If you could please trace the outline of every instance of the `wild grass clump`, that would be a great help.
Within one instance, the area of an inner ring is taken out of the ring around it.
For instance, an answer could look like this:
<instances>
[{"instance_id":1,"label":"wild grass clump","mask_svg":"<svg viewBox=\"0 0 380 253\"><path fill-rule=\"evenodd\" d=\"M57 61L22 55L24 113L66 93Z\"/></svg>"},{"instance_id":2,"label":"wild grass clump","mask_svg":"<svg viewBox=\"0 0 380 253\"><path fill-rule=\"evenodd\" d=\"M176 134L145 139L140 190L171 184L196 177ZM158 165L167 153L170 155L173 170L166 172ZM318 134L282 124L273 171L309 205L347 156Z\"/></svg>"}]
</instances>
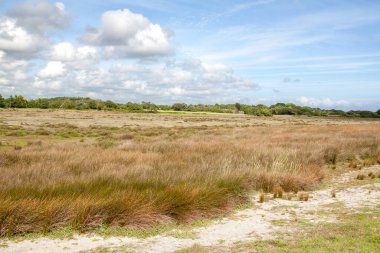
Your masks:
<instances>
[{"instance_id":1,"label":"wild grass clump","mask_svg":"<svg viewBox=\"0 0 380 253\"><path fill-rule=\"evenodd\" d=\"M249 202L249 192L262 189L258 202L265 202L265 192L284 197L284 192L299 192L299 196L312 189L320 183L326 175L324 168L330 164L344 162L355 157L375 156L379 150L380 126L368 124L351 126L295 126L217 127L183 127L134 129L130 128L74 127L70 125L43 125L52 133L43 139L43 145L25 145L19 151L7 146L0 148L0 237L33 232L49 232L68 226L82 232L102 227L148 228L159 224L178 223L188 223L197 219L225 213L240 205ZM54 137L63 132L85 139L83 143ZM303 202L309 198L308 194L302 196ZM128 141L128 148L120 147ZM5 131L24 131L19 128L12 130Z\"/></svg>"},{"instance_id":2,"label":"wild grass clump","mask_svg":"<svg viewBox=\"0 0 380 253\"><path fill-rule=\"evenodd\" d=\"M308 201L309 199L309 193L305 192L299 192L298 195L298 200L301 201Z\"/></svg>"},{"instance_id":3,"label":"wild grass clump","mask_svg":"<svg viewBox=\"0 0 380 253\"><path fill-rule=\"evenodd\" d=\"M106 139L102 138L98 140L97 146L98 146L105 149L114 146L114 141L110 139Z\"/></svg>"},{"instance_id":4,"label":"wild grass clump","mask_svg":"<svg viewBox=\"0 0 380 253\"><path fill-rule=\"evenodd\" d=\"M279 185L275 185L277 186L273 187L273 191L272 189L273 194L273 198L283 198L283 194L284 192L283 188Z\"/></svg>"},{"instance_id":5,"label":"wild grass clump","mask_svg":"<svg viewBox=\"0 0 380 253\"><path fill-rule=\"evenodd\" d=\"M368 175L369 178L373 179L377 178L376 177L375 173L371 172L369 172Z\"/></svg>"},{"instance_id":6,"label":"wild grass clump","mask_svg":"<svg viewBox=\"0 0 380 253\"><path fill-rule=\"evenodd\" d=\"M264 203L265 201L265 193L261 191L259 195L259 203Z\"/></svg>"},{"instance_id":7,"label":"wild grass clump","mask_svg":"<svg viewBox=\"0 0 380 253\"><path fill-rule=\"evenodd\" d=\"M364 180L366 176L363 174L361 173L357 175L356 179L360 180Z\"/></svg>"},{"instance_id":8,"label":"wild grass clump","mask_svg":"<svg viewBox=\"0 0 380 253\"><path fill-rule=\"evenodd\" d=\"M337 147L327 147L324 152L324 159L327 164L336 165L338 157L339 151Z\"/></svg>"},{"instance_id":9,"label":"wild grass clump","mask_svg":"<svg viewBox=\"0 0 380 253\"><path fill-rule=\"evenodd\" d=\"M355 160L351 160L349 164L349 168L358 168L358 162Z\"/></svg>"}]
</instances>

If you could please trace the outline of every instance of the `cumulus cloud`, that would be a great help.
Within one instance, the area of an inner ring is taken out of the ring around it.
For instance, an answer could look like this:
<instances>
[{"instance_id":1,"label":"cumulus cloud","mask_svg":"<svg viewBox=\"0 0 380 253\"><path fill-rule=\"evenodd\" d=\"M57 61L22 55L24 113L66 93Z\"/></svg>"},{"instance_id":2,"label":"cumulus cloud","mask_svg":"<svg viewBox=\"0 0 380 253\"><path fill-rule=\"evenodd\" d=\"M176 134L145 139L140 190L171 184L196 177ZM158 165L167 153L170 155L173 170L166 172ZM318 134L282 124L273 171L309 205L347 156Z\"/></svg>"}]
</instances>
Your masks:
<instances>
[{"instance_id":1,"label":"cumulus cloud","mask_svg":"<svg viewBox=\"0 0 380 253\"><path fill-rule=\"evenodd\" d=\"M33 34L29 32L24 28L20 26L18 26L16 20L11 18L5 17L0 17L0 50L7 53L12 54L19 54L32 53L38 51L42 47L46 45L46 40L39 36Z\"/></svg>"},{"instance_id":2,"label":"cumulus cloud","mask_svg":"<svg viewBox=\"0 0 380 253\"><path fill-rule=\"evenodd\" d=\"M143 15L134 13L127 9L122 10L108 11L104 13L101 18L101 26L97 29L87 29L87 32L81 37L82 41L88 44L100 46L104 47L104 52L107 57L114 58L132 57L133 58L163 56L170 54L172 49L170 32L164 29L158 24L154 24Z\"/></svg>"},{"instance_id":3,"label":"cumulus cloud","mask_svg":"<svg viewBox=\"0 0 380 253\"><path fill-rule=\"evenodd\" d=\"M44 49L48 48L49 42L48 37L50 31L65 28L70 22L70 17L65 10L63 3L58 2L54 4L50 3L46 0L33 0L15 5L12 9L7 12L5 16L0 17L0 49L8 55L14 58L29 58Z\"/></svg>"},{"instance_id":4,"label":"cumulus cloud","mask_svg":"<svg viewBox=\"0 0 380 253\"><path fill-rule=\"evenodd\" d=\"M7 56L5 52L0 50L0 88L1 94L11 94L13 95L16 90L16 88L26 81L28 77L26 73L27 69L29 65L28 61L12 59Z\"/></svg>"},{"instance_id":5,"label":"cumulus cloud","mask_svg":"<svg viewBox=\"0 0 380 253\"><path fill-rule=\"evenodd\" d=\"M38 34L43 34L51 30L57 29L61 29L67 27L70 23L71 18L69 14L65 11L65 7L63 3L59 2L53 4L46 0L32 0L16 5L10 10L6 15L17 20L17 25L21 26L27 30L31 33Z\"/></svg>"},{"instance_id":6,"label":"cumulus cloud","mask_svg":"<svg viewBox=\"0 0 380 253\"><path fill-rule=\"evenodd\" d=\"M164 64L156 63L148 65L139 63L116 63L107 68L103 68L96 65L79 68L75 68L66 62L56 61L51 61L39 71L35 77L23 83L25 91L33 89L34 94L41 96L86 96L90 94L94 97L124 101L151 101L157 103L171 103L179 101L204 103L205 101L214 102L222 102L220 99L222 98L231 103L240 97L235 94L233 100L230 94L258 89L257 85L236 75L231 69L224 65L216 64L207 64L196 60L192 61L200 63L190 68L188 63L182 61L171 64ZM224 76L218 81L210 82L210 76ZM28 81L32 83L32 88L27 85Z\"/></svg>"},{"instance_id":7,"label":"cumulus cloud","mask_svg":"<svg viewBox=\"0 0 380 253\"><path fill-rule=\"evenodd\" d=\"M18 94L38 96L90 96L119 101L150 101L158 103L170 103L179 101L188 102L231 102L239 100L241 95L250 90L254 90L258 88L256 84L239 76L229 67L223 64L207 63L197 59L191 59L178 61L173 57L167 58L163 61L154 61L160 56L169 56L173 50L170 32L155 24L141 14L134 13L126 9L106 12L102 15L101 23L98 28L88 29L81 39L86 45L79 44L68 41L59 41L55 44L51 45L49 40L54 30L65 28L70 23L70 16L66 11L63 3L50 3L46 0L40 1L28 1L14 6L6 15L0 18L0 87L2 95L11 95ZM101 54L110 58L123 58L109 61L105 64L101 64ZM35 68L41 64L40 70Z\"/></svg>"},{"instance_id":8,"label":"cumulus cloud","mask_svg":"<svg viewBox=\"0 0 380 253\"><path fill-rule=\"evenodd\" d=\"M342 106L347 106L351 104L348 101L344 100L333 100L329 98L317 98L302 96L296 99L296 100L300 103L304 105L316 107L320 106L325 107L330 107L337 106L341 107Z\"/></svg>"},{"instance_id":9,"label":"cumulus cloud","mask_svg":"<svg viewBox=\"0 0 380 253\"><path fill-rule=\"evenodd\" d=\"M69 65L77 67L82 67L87 65L96 63L98 60L98 53L96 48L88 46L75 47L69 42L62 42L52 46L52 51L50 56L52 61L59 61L64 62Z\"/></svg>"},{"instance_id":10,"label":"cumulus cloud","mask_svg":"<svg viewBox=\"0 0 380 253\"><path fill-rule=\"evenodd\" d=\"M43 78L49 78L63 76L61 75L65 74L66 70L65 64L61 63L63 62L55 61L49 61L46 66L40 70L37 74L38 77Z\"/></svg>"}]
</instances>

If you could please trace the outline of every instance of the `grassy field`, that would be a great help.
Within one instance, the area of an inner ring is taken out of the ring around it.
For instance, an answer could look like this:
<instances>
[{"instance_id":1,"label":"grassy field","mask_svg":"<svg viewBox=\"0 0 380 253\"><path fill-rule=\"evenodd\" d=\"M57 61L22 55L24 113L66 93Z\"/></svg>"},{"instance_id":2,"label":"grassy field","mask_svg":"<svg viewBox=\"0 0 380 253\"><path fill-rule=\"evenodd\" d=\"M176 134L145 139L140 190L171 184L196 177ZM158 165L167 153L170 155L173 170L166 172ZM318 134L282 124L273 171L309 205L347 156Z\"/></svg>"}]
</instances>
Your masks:
<instances>
[{"instance_id":1,"label":"grassy field","mask_svg":"<svg viewBox=\"0 0 380 253\"><path fill-rule=\"evenodd\" d=\"M243 115L202 115L132 114L90 111L6 110L0 112L0 237L36 232L47 232L70 226L79 231L86 231L105 226L136 228L148 228L160 224L187 223L198 219L228 212L238 205L246 203L250 192L255 190L268 192L280 188L286 191L309 190L319 186L324 178L344 168L357 169L362 166L380 163L380 121L373 120L285 117L260 118Z\"/></svg>"}]
</instances>

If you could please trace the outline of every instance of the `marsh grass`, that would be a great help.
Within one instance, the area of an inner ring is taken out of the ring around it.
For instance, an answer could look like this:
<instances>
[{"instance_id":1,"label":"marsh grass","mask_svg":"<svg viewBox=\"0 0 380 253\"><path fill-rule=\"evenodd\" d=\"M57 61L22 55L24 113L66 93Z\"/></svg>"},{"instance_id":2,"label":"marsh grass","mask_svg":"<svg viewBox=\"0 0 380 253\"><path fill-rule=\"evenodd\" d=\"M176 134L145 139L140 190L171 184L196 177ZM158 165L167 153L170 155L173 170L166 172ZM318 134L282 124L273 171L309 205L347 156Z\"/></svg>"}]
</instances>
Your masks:
<instances>
[{"instance_id":1,"label":"marsh grass","mask_svg":"<svg viewBox=\"0 0 380 253\"><path fill-rule=\"evenodd\" d=\"M299 192L298 195L298 200L301 201L308 201L309 199L309 193L305 192Z\"/></svg>"},{"instance_id":2,"label":"marsh grass","mask_svg":"<svg viewBox=\"0 0 380 253\"><path fill-rule=\"evenodd\" d=\"M356 178L356 179L360 180L364 180L366 176L362 173L359 173Z\"/></svg>"},{"instance_id":3,"label":"marsh grass","mask_svg":"<svg viewBox=\"0 0 380 253\"><path fill-rule=\"evenodd\" d=\"M283 198L283 195L284 191L282 187L278 185L276 185L275 187L274 185L273 192L273 197L276 198Z\"/></svg>"},{"instance_id":4,"label":"marsh grass","mask_svg":"<svg viewBox=\"0 0 380 253\"><path fill-rule=\"evenodd\" d=\"M124 127L119 128L91 126L86 128L69 125L44 125L49 134L43 137L55 140L38 145L26 145L19 151L4 146L0 148L0 236L10 236L31 233L46 233L68 227L81 232L107 227L112 228L147 229L168 224L189 224L193 221L224 213L249 202L249 194L254 190L263 190L263 194L275 191L278 198L283 192L312 190L326 176L325 165L347 161L355 157L377 157L379 153L380 127L376 125L330 126L300 126L214 127L169 127L138 128ZM37 137L35 130L3 125L7 132L20 131ZM72 137L78 138L78 142L66 141ZM55 138L67 133L65 140ZM84 138L95 141L79 142ZM128 145L118 145L128 141Z\"/></svg>"},{"instance_id":5,"label":"marsh grass","mask_svg":"<svg viewBox=\"0 0 380 253\"><path fill-rule=\"evenodd\" d=\"M265 201L265 193L264 192L260 192L259 197L259 203L264 203Z\"/></svg>"}]
</instances>

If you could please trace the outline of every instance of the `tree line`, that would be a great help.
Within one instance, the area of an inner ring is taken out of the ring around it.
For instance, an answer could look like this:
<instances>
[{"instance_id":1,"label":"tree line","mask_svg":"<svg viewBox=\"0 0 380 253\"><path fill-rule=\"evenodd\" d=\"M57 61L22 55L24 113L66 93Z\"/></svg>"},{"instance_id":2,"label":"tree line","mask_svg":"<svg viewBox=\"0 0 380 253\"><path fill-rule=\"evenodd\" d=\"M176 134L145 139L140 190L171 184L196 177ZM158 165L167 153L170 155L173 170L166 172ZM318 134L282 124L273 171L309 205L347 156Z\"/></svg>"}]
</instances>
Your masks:
<instances>
[{"instance_id":1,"label":"tree line","mask_svg":"<svg viewBox=\"0 0 380 253\"><path fill-rule=\"evenodd\" d=\"M356 117L365 118L380 118L380 109L375 112L363 110L356 110L346 111L333 109L329 110L296 105L292 103L279 103L269 106L261 104L255 105L249 105L237 103L233 104L216 104L212 105L202 104L196 104L176 103L172 105L158 105L148 102L135 103L129 102L124 104L106 100L77 97L66 97L44 98L32 99L28 100L20 95L12 96L5 98L0 95L0 108L28 108L51 109L64 109L87 110L108 110L132 112L147 113L155 113L161 110L166 111L210 112L221 113L241 113L259 116L286 115L326 116Z\"/></svg>"}]
</instances>

